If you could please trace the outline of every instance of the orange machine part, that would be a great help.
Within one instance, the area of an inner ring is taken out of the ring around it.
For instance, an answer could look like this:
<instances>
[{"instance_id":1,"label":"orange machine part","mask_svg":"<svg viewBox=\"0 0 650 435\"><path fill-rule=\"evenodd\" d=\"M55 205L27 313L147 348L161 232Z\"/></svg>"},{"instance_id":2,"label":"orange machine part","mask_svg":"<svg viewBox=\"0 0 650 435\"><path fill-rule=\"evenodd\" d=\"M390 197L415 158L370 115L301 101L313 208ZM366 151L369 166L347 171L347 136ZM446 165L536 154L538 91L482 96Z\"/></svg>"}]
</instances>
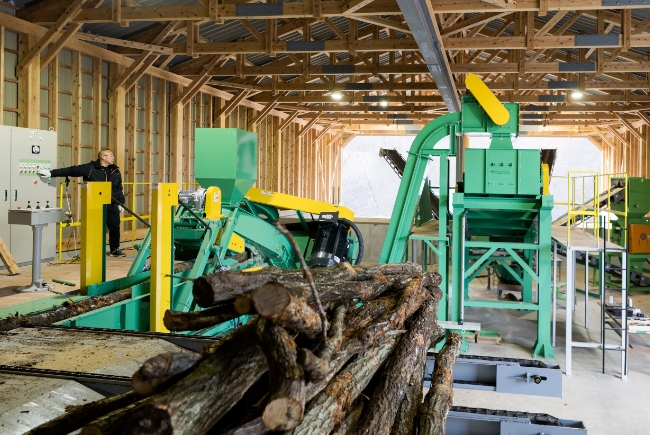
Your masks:
<instances>
[{"instance_id":1,"label":"orange machine part","mask_svg":"<svg viewBox=\"0 0 650 435\"><path fill-rule=\"evenodd\" d=\"M650 254L650 225L640 224L629 224L629 235L628 252L634 254Z\"/></svg>"}]
</instances>

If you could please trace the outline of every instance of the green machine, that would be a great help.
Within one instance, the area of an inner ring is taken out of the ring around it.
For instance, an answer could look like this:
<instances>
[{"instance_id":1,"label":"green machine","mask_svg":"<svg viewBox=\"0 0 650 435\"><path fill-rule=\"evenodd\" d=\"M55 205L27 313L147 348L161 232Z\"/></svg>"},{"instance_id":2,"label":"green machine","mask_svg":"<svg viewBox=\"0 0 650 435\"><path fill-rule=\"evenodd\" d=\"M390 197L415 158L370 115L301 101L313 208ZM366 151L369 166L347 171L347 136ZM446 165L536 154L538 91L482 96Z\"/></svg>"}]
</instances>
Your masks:
<instances>
[{"instance_id":1,"label":"green machine","mask_svg":"<svg viewBox=\"0 0 650 435\"><path fill-rule=\"evenodd\" d=\"M647 216L650 211L650 180L642 177L629 177L625 179L613 179L611 183L616 183L616 187L625 187L627 194L627 201L619 200L611 203L611 209L619 214L618 220L612 220L610 236L611 241L621 246L628 246L629 281L635 287L629 287L631 291L650 291L650 277L645 275L650 272L649 264L650 260L650 220Z\"/></svg>"},{"instance_id":2,"label":"green machine","mask_svg":"<svg viewBox=\"0 0 650 435\"><path fill-rule=\"evenodd\" d=\"M225 270L250 270L270 266L286 269L299 268L299 262L290 242L272 223L279 220L289 230L312 267L325 267L343 261L359 264L362 258L362 241L360 232L353 222L353 211L342 206L259 189L252 187L257 180L258 163L257 154L257 134L237 129L217 129L197 128L195 135L195 178L201 187L194 191L179 191L178 206L174 209L169 241L174 260L183 260L181 271L177 268L171 280L171 306L165 308L187 312L199 310L192 297L192 281L200 276ZM88 286L88 297L106 294L128 288L132 288L132 297L128 300L57 323L61 326L96 327L126 330L150 331L150 282L149 258L151 254L151 228L142 242L126 276L118 279ZM193 333L212 336L224 333L238 325L238 320ZM20 307L14 307L18 312L25 313Z\"/></svg>"},{"instance_id":3,"label":"green machine","mask_svg":"<svg viewBox=\"0 0 650 435\"><path fill-rule=\"evenodd\" d=\"M438 312L440 319L447 319L449 328L464 329L466 309L474 307L517 309L537 312L537 338L532 353L543 358L554 358L551 342L551 222L552 196L543 194L543 182L539 150L514 150L510 137L519 133L519 104L503 104L485 99L480 88L476 92L468 86L474 95L462 97L462 111L441 116L425 126L416 137L410 150L380 258L380 263L403 262L408 240L423 241L438 257L438 271L443 277L440 287L443 293ZM522 301L476 300L469 298L468 284L491 264L497 264L508 270L522 286ZM432 157L440 160L440 209L437 216L446 216L450 202L453 209L451 229L446 219L423 225L427 230L411 229L428 162ZM492 139L489 149L463 149L461 135L490 132ZM459 170L456 191L449 199L449 157L455 157L464 163L464 172ZM509 112L498 125L494 122L492 114L496 108ZM524 272L512 270L515 264ZM534 299L534 281L537 287L537 295ZM451 274L447 270L451 255ZM451 293L448 288L451 277Z\"/></svg>"}]
</instances>

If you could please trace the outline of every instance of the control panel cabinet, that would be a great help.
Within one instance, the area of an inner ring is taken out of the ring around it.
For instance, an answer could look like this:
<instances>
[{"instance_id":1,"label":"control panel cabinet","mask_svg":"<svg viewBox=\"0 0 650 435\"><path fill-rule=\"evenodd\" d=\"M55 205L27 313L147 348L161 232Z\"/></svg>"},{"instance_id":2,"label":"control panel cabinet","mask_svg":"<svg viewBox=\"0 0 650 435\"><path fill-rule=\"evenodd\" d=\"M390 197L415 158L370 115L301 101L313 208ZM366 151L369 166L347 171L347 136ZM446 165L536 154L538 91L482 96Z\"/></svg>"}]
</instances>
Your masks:
<instances>
[{"instance_id":1,"label":"control panel cabinet","mask_svg":"<svg viewBox=\"0 0 650 435\"><path fill-rule=\"evenodd\" d=\"M0 204L0 235L10 251L15 261L20 265L30 263L32 259L32 229L28 226L8 225L8 210L17 209L56 207L56 180L42 180L36 172L40 169L56 169L57 141L56 132L14 127L0 126L0 148L3 152L3 157L0 161ZM48 261L54 258L56 253L56 225L49 225L43 229L42 248L42 261Z\"/></svg>"}]
</instances>

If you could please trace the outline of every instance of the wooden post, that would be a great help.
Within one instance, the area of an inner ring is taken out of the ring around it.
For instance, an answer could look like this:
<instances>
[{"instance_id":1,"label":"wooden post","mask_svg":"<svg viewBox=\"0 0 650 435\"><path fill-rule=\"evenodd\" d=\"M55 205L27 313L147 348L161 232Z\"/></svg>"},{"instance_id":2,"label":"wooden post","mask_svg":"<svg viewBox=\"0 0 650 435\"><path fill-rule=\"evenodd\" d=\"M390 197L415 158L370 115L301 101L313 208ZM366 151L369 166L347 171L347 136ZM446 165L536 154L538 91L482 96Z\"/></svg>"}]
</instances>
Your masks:
<instances>
[{"instance_id":1,"label":"wooden post","mask_svg":"<svg viewBox=\"0 0 650 435\"><path fill-rule=\"evenodd\" d=\"M147 183L144 187L143 191L144 197L143 203L144 209L141 211L146 215L150 214L151 209L150 204L151 192L150 188L152 167L151 169L152 141L152 85L152 78L148 73L145 77L144 104L144 160L144 167L143 182ZM160 145L160 135L159 137L159 147Z\"/></svg>"},{"instance_id":2,"label":"wooden post","mask_svg":"<svg viewBox=\"0 0 650 435\"><path fill-rule=\"evenodd\" d=\"M102 100L102 62L100 58L93 58L93 95L92 93L93 101L93 131L92 135L93 157L97 156L101 148L101 140L102 124L101 120Z\"/></svg>"},{"instance_id":3,"label":"wooden post","mask_svg":"<svg viewBox=\"0 0 650 435\"><path fill-rule=\"evenodd\" d=\"M183 139L183 107L179 104L170 107L170 157L169 178L170 182L182 183L182 161ZM172 100L182 93L182 86L177 83L172 83L171 87L170 98Z\"/></svg>"},{"instance_id":4,"label":"wooden post","mask_svg":"<svg viewBox=\"0 0 650 435\"><path fill-rule=\"evenodd\" d=\"M125 121L126 120L125 113L125 93L124 88L120 86L116 90L109 98L109 141L108 146L115 156L115 164L123 168L126 163L124 160L125 154L125 130L126 126ZM124 67L113 63L109 67L110 82L119 78L124 71Z\"/></svg>"},{"instance_id":5,"label":"wooden post","mask_svg":"<svg viewBox=\"0 0 650 435\"><path fill-rule=\"evenodd\" d=\"M81 83L81 54L77 51L72 51L72 64L71 68L72 80L72 119L71 142L72 151L71 154L71 165L77 165L81 164L81 107L82 100ZM81 195L80 191L79 184L75 183L71 185L71 203L72 213L77 216L80 216L80 199ZM38 62L33 62L29 65L38 65Z\"/></svg>"},{"instance_id":6,"label":"wooden post","mask_svg":"<svg viewBox=\"0 0 650 435\"><path fill-rule=\"evenodd\" d=\"M40 65L32 61L18 77L18 91L19 95L18 108L18 126L28 128L40 128ZM38 40L34 35L21 33L19 36L19 47L18 62L21 62L27 55ZM5 50L3 45L0 49Z\"/></svg>"}]
</instances>

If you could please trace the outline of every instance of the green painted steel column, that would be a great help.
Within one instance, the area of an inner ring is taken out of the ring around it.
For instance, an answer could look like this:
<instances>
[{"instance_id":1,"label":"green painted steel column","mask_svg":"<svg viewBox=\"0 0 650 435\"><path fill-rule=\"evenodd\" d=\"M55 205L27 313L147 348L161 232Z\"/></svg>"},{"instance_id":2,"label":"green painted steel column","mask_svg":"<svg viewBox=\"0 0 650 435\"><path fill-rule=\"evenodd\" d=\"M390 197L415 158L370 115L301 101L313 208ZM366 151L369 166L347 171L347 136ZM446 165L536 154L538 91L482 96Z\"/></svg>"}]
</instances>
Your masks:
<instances>
[{"instance_id":1,"label":"green painted steel column","mask_svg":"<svg viewBox=\"0 0 650 435\"><path fill-rule=\"evenodd\" d=\"M551 281L552 245L551 226L552 222L551 211L553 207L553 197L545 194L542 198L542 204L539 214L539 224L538 228L539 234L539 244L538 267L539 273L538 302L537 339L533 351L533 355L548 359L555 358L555 354L551 344Z\"/></svg>"},{"instance_id":2,"label":"green painted steel column","mask_svg":"<svg viewBox=\"0 0 650 435\"><path fill-rule=\"evenodd\" d=\"M464 198L464 194L460 193L452 193L453 209L452 237L451 243L452 259L452 269L451 273L452 289L451 293L452 303L451 321L456 322L460 321L460 313L461 303L460 298L463 297L462 283L464 282L460 265L461 264L462 250L465 249L465 243L461 240L462 234L462 228L463 214L465 210Z\"/></svg>"},{"instance_id":3,"label":"green painted steel column","mask_svg":"<svg viewBox=\"0 0 650 435\"><path fill-rule=\"evenodd\" d=\"M379 261L380 264L398 262L402 261L406 244L410 233L416 206L429 157L432 153L433 148L437 142L450 134L452 124L460 122L461 112L447 114L438 118L428 124L416 137L410 150L393 210Z\"/></svg>"}]
</instances>

